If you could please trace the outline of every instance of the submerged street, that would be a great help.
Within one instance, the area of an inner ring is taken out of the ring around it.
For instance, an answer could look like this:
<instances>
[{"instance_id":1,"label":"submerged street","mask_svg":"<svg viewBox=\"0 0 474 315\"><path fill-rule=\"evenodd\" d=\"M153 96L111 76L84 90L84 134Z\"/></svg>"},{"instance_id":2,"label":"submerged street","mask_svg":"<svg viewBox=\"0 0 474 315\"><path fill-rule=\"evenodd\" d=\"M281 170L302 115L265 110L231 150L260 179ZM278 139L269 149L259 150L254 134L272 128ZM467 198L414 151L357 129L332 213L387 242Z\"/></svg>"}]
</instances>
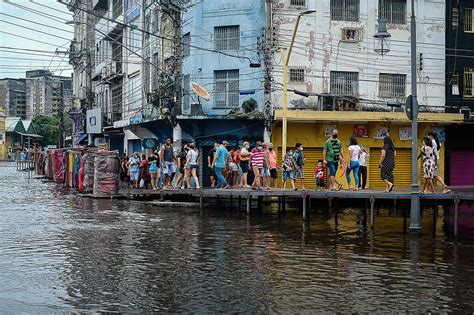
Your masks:
<instances>
[{"instance_id":1,"label":"submerged street","mask_svg":"<svg viewBox=\"0 0 474 315\"><path fill-rule=\"evenodd\" d=\"M299 215L290 214L281 218L271 215L254 215L250 217L217 209L208 209L201 215L195 210L165 209L146 205L142 202L86 199L56 185L37 179L28 179L27 173L16 171L14 164L0 163L0 270L0 311L42 312L63 311L110 311L121 312L144 311L179 312L294 312L330 309L343 312L369 312L392 311L471 312L474 306L474 294L470 288L474 277L473 268L474 241L465 240L453 241L444 236L441 219L436 229L436 237L428 226L420 238L413 238L400 232L401 219L388 216L379 218L375 233L357 226L355 211L346 209L336 230L332 221L323 215L313 215L308 225L303 225Z\"/></svg>"}]
</instances>

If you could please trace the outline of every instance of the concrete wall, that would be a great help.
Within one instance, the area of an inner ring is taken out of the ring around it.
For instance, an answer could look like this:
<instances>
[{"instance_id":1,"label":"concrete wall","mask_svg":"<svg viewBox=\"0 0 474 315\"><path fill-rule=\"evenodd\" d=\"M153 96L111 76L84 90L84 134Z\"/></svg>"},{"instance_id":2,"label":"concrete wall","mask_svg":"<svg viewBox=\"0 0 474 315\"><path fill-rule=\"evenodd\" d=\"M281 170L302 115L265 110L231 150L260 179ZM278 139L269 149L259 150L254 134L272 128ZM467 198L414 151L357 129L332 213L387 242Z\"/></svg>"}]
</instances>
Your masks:
<instances>
[{"instance_id":1,"label":"concrete wall","mask_svg":"<svg viewBox=\"0 0 474 315\"><path fill-rule=\"evenodd\" d=\"M316 10L314 14L303 16L297 35L289 66L304 67L306 74L305 84L290 84L289 88L315 93L330 93L330 71L344 71L359 72L359 90L361 102L372 103L379 101L386 102L387 99L379 97L379 73L406 74L406 96L411 95L410 78L410 1L407 1L406 16L407 24L387 24L388 31L392 36L390 52L382 57L374 52L376 45L373 35L377 32L379 8L377 0L360 1L360 22L331 21L330 0L307 1L308 8L299 8L289 7L290 0L279 0L274 3L273 22L276 32L275 41L278 47L285 48L289 47L292 32L298 13L307 9ZM445 4L441 1L418 0L416 5L418 54L423 53L423 70L418 72L418 97L419 103L444 112L445 96L444 78ZM345 27L354 27L360 29L360 41L356 43L341 42L341 29ZM304 98L289 92L289 106L302 102L315 106L317 97ZM279 55L275 54L273 75L276 82L282 83L282 65ZM281 85L274 85L278 90L274 93L273 102L277 108L282 106Z\"/></svg>"}]
</instances>

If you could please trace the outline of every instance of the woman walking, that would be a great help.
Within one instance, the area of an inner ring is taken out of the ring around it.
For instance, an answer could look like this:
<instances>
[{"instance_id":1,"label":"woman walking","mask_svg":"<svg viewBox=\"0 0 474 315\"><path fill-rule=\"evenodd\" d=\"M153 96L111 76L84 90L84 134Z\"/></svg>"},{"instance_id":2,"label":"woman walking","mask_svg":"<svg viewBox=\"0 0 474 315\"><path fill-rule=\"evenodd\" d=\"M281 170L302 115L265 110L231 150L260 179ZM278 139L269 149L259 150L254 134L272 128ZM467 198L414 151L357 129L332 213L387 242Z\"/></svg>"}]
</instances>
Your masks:
<instances>
[{"instance_id":1,"label":"woman walking","mask_svg":"<svg viewBox=\"0 0 474 315\"><path fill-rule=\"evenodd\" d=\"M418 159L422 158L423 174L424 182L420 193L434 193L433 179L436 162L436 156L434 153L432 146L432 142L429 137L425 137L423 141L424 143L418 156Z\"/></svg>"},{"instance_id":2,"label":"woman walking","mask_svg":"<svg viewBox=\"0 0 474 315\"><path fill-rule=\"evenodd\" d=\"M123 184L128 185L130 181L130 176L128 164L129 159L127 155L124 155L121 162L121 168L120 177ZM126 185L125 187L127 187Z\"/></svg>"},{"instance_id":3,"label":"woman walking","mask_svg":"<svg viewBox=\"0 0 474 315\"><path fill-rule=\"evenodd\" d=\"M150 163L149 171L150 175L151 187L154 191L158 190L159 185L160 173L158 167L159 163L157 150L153 151L153 152L148 159L149 165Z\"/></svg>"},{"instance_id":4,"label":"woman walking","mask_svg":"<svg viewBox=\"0 0 474 315\"><path fill-rule=\"evenodd\" d=\"M186 170L185 166L187 161L187 158L188 148L186 144L182 144L181 150L178 156L178 164L179 174L176 183L176 187L180 187L182 189L186 188L185 187L186 177Z\"/></svg>"},{"instance_id":5,"label":"woman walking","mask_svg":"<svg viewBox=\"0 0 474 315\"><path fill-rule=\"evenodd\" d=\"M195 189L200 189L199 180L197 176L197 171L198 165L197 161L198 157L198 153L194 144L190 143L188 146L189 151L188 149L186 164L186 183L188 188L191 188L190 177L192 176L194 180L195 185Z\"/></svg>"},{"instance_id":6,"label":"woman walking","mask_svg":"<svg viewBox=\"0 0 474 315\"><path fill-rule=\"evenodd\" d=\"M361 153L359 159L359 165L360 163L359 172L359 189L365 189L367 184L367 160L370 156L363 146L361 146Z\"/></svg>"},{"instance_id":7,"label":"woman walking","mask_svg":"<svg viewBox=\"0 0 474 315\"><path fill-rule=\"evenodd\" d=\"M359 169L360 165L359 160L361 152L361 149L355 137L351 136L349 140L350 144L348 150L349 150L350 160L351 158L350 163L346 168L346 179L348 184L348 188L350 191L351 187L351 180L350 175L351 171L353 172L354 182L355 180L355 185L354 190L358 192L359 186Z\"/></svg>"},{"instance_id":8,"label":"woman walking","mask_svg":"<svg viewBox=\"0 0 474 315\"><path fill-rule=\"evenodd\" d=\"M383 140L384 141L384 145L381 152L381 157L379 167L381 170L381 179L385 182L386 186L385 192L387 193L392 191L394 186L394 178L393 174L395 166L395 162L396 152L395 148L391 139L389 136L385 136Z\"/></svg>"},{"instance_id":9,"label":"woman walking","mask_svg":"<svg viewBox=\"0 0 474 315\"><path fill-rule=\"evenodd\" d=\"M432 142L433 153L434 153L436 158L436 162L434 172L434 181L433 185L436 181L439 182L443 187L443 193L448 193L451 191L447 185L445 183L443 179L439 174L440 155L441 145L441 144L436 133L431 131L428 135L429 135L430 139Z\"/></svg>"},{"instance_id":10,"label":"woman walking","mask_svg":"<svg viewBox=\"0 0 474 315\"><path fill-rule=\"evenodd\" d=\"M240 151L240 165L242 169L241 183L241 187L246 188L250 187L248 184L248 178L249 164L251 157L251 155L249 151L249 142L245 141L243 144L242 148Z\"/></svg>"}]
</instances>

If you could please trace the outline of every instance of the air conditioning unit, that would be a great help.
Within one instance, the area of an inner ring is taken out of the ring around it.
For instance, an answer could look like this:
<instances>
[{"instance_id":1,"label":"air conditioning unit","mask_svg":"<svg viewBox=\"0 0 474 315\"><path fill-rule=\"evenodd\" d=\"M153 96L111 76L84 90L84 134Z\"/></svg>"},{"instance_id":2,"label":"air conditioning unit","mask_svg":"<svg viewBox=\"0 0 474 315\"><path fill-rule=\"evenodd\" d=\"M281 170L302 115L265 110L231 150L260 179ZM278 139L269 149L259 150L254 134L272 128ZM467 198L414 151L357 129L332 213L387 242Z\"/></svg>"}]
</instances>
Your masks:
<instances>
[{"instance_id":1,"label":"air conditioning unit","mask_svg":"<svg viewBox=\"0 0 474 315\"><path fill-rule=\"evenodd\" d=\"M191 106L191 116L197 116L204 115L204 113L202 109L202 105L199 103L192 103Z\"/></svg>"},{"instance_id":2,"label":"air conditioning unit","mask_svg":"<svg viewBox=\"0 0 474 315\"><path fill-rule=\"evenodd\" d=\"M466 120L470 120L471 118L471 109L467 107L464 107L460 109L460 114L463 114L464 115L464 119Z\"/></svg>"},{"instance_id":3,"label":"air conditioning unit","mask_svg":"<svg viewBox=\"0 0 474 315\"><path fill-rule=\"evenodd\" d=\"M342 38L341 36L341 41L346 42L350 42L354 43L362 41L361 30L360 28L346 27L348 28L342 28L341 31Z\"/></svg>"},{"instance_id":4,"label":"air conditioning unit","mask_svg":"<svg viewBox=\"0 0 474 315\"><path fill-rule=\"evenodd\" d=\"M117 62L116 62L113 61L108 64L108 70L109 76L112 76L116 74L117 72Z\"/></svg>"},{"instance_id":5,"label":"air conditioning unit","mask_svg":"<svg viewBox=\"0 0 474 315\"><path fill-rule=\"evenodd\" d=\"M101 72L101 76L102 78L106 78L107 76L107 67L102 67Z\"/></svg>"}]
</instances>

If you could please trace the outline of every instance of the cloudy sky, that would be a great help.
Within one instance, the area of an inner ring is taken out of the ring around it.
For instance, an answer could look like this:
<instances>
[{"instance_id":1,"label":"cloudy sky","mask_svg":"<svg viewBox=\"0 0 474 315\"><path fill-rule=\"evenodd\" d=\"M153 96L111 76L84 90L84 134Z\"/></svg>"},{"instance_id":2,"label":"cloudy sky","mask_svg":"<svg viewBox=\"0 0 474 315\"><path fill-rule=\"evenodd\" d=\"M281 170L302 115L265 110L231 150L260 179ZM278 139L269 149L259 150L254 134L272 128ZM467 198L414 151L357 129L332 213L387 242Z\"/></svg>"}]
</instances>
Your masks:
<instances>
[{"instance_id":1,"label":"cloudy sky","mask_svg":"<svg viewBox=\"0 0 474 315\"><path fill-rule=\"evenodd\" d=\"M64 54L55 54L55 50L64 51L68 50L70 42L73 36L73 27L64 23L73 19L66 6L54 0L0 0L0 78L8 77L15 78L24 77L27 70L42 69L51 70L55 74L69 76L71 72L71 67L68 63L68 56Z\"/></svg>"}]
</instances>

